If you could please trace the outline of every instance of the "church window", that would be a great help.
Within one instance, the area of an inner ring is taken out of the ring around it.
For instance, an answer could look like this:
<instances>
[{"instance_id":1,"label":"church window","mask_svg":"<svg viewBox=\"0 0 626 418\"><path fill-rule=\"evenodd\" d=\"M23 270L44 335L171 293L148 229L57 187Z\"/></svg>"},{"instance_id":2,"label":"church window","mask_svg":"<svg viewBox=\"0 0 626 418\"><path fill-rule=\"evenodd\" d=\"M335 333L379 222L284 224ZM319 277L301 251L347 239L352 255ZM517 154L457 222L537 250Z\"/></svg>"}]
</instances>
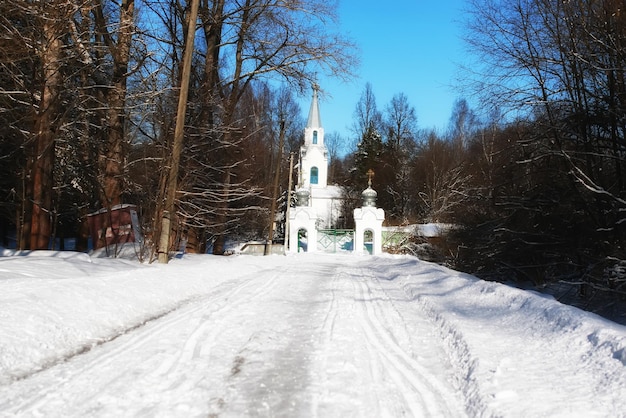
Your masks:
<instances>
[{"instance_id":1,"label":"church window","mask_svg":"<svg viewBox=\"0 0 626 418\"><path fill-rule=\"evenodd\" d=\"M316 130L314 131L313 132L313 142L311 143L316 144L317 144L318 140L318 131Z\"/></svg>"},{"instance_id":2,"label":"church window","mask_svg":"<svg viewBox=\"0 0 626 418\"><path fill-rule=\"evenodd\" d=\"M318 184L318 168L316 167L312 167L310 171L310 183L313 184Z\"/></svg>"}]
</instances>

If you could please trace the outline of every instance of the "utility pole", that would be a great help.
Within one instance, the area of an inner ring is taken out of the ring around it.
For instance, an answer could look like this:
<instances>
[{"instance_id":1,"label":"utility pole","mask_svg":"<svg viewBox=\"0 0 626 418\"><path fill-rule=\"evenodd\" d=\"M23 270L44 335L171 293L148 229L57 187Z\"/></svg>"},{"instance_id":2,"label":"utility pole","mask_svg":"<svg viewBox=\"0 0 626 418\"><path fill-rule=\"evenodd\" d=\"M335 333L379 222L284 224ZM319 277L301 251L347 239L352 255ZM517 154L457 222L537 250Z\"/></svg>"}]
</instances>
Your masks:
<instances>
[{"instance_id":1,"label":"utility pole","mask_svg":"<svg viewBox=\"0 0 626 418\"><path fill-rule=\"evenodd\" d=\"M285 228L285 236L284 247L285 253L289 247L289 243L290 241L289 237L290 233L290 212L291 196L293 184L293 161L294 157L293 152L290 155L289 180L288 184L287 203L286 213Z\"/></svg>"},{"instance_id":2,"label":"utility pole","mask_svg":"<svg viewBox=\"0 0 626 418\"><path fill-rule=\"evenodd\" d=\"M268 239L265 246L264 255L269 255L271 252L274 230L276 206L280 180L281 166L282 154L284 142L284 137L285 123L284 119L281 119L280 124L279 143L277 161L275 171L271 204L270 209L269 230Z\"/></svg>"},{"instance_id":3,"label":"utility pole","mask_svg":"<svg viewBox=\"0 0 626 418\"><path fill-rule=\"evenodd\" d=\"M188 23L188 27L183 60L183 67L181 76L180 91L177 110L175 131L174 136L170 166L167 180L166 197L161 223L161 231L158 250L158 263L168 263L168 258L171 224L171 218L175 213L174 205L177 188L177 181L179 169L180 157L182 153L184 138L184 128L188 94L191 65L191 59L193 54L198 11L199 4L199 0L192 0L190 13Z\"/></svg>"}]
</instances>

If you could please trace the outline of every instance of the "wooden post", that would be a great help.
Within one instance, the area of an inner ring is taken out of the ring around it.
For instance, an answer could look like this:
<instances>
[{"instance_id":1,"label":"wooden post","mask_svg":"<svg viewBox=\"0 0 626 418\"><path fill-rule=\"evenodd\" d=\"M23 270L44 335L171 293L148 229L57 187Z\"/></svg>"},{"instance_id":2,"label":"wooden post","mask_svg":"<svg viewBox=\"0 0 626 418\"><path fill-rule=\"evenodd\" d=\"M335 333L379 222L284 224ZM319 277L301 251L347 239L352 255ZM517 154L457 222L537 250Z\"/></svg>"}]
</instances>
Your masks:
<instances>
[{"instance_id":1,"label":"wooden post","mask_svg":"<svg viewBox=\"0 0 626 418\"><path fill-rule=\"evenodd\" d=\"M289 247L290 241L289 237L290 235L290 212L291 196L293 184L292 178L293 168L293 153L290 153L289 181L288 185L287 204L286 212L285 231L285 243L284 247L285 253Z\"/></svg>"},{"instance_id":2,"label":"wooden post","mask_svg":"<svg viewBox=\"0 0 626 418\"><path fill-rule=\"evenodd\" d=\"M193 54L198 11L199 4L199 0L192 0L183 60L183 68L181 77L180 94L179 94L174 137L170 167L167 181L166 198L162 219L158 253L158 263L168 263L169 257L169 247L171 224L171 217L175 216L175 200L180 159L183 147L185 116L187 103L192 56Z\"/></svg>"},{"instance_id":3,"label":"wooden post","mask_svg":"<svg viewBox=\"0 0 626 418\"><path fill-rule=\"evenodd\" d=\"M281 166L282 155L284 140L285 121L281 119L280 124L279 143L277 161L276 165L270 211L269 228L268 239L265 246L264 255L268 255L271 254L271 250L273 238L276 207L280 180Z\"/></svg>"}]
</instances>

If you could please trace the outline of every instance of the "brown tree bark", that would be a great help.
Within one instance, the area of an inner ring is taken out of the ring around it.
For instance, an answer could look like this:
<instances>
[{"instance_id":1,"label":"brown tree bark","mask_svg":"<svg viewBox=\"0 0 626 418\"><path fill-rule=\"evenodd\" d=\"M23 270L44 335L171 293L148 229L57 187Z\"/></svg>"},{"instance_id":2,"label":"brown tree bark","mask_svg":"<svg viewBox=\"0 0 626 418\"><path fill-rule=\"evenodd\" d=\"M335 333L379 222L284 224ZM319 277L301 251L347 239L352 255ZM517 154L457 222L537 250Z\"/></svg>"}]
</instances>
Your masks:
<instances>
[{"instance_id":1,"label":"brown tree bark","mask_svg":"<svg viewBox=\"0 0 626 418\"><path fill-rule=\"evenodd\" d=\"M100 158L101 182L101 204L105 207L109 207L122 203L122 196L124 189L124 175L126 155L126 140L125 131L127 82L131 47L135 28L134 24L135 6L134 0L123 0L119 7L119 25L115 38L109 33L108 24L104 15L102 0L100 0L95 9L95 19L98 30L111 55L113 62L111 85L106 97L108 108L107 113L108 135L104 151Z\"/></svg>"},{"instance_id":2,"label":"brown tree bark","mask_svg":"<svg viewBox=\"0 0 626 418\"><path fill-rule=\"evenodd\" d=\"M63 16L51 16L43 20L43 40L41 54L43 85L38 111L35 117L35 134L33 166L31 170L32 192L32 209L30 231L30 241L27 247L31 249L47 249L50 241L53 186L53 173L55 153L56 121L59 111L58 105L59 93L62 83L61 67L63 51L63 43L61 39L63 32ZM53 7L53 11L58 9Z\"/></svg>"}]
</instances>

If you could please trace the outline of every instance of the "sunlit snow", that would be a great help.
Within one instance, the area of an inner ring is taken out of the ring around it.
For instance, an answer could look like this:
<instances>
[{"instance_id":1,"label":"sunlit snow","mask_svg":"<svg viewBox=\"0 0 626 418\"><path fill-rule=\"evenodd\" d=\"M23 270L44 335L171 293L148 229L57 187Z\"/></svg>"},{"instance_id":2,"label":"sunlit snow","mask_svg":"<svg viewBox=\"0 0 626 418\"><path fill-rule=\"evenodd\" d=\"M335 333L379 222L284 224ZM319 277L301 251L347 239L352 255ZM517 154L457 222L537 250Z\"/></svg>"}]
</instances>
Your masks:
<instances>
[{"instance_id":1,"label":"sunlit snow","mask_svg":"<svg viewBox=\"0 0 626 418\"><path fill-rule=\"evenodd\" d=\"M268 257L187 255L164 266L76 253L34 252L19 256L6 250L0 260L0 416L83 417L210 417L394 417L403 416L426 417L494 416L513 417L626 417L626 327L560 303L546 296L485 281L407 256L368 256L313 254Z\"/></svg>"}]
</instances>

